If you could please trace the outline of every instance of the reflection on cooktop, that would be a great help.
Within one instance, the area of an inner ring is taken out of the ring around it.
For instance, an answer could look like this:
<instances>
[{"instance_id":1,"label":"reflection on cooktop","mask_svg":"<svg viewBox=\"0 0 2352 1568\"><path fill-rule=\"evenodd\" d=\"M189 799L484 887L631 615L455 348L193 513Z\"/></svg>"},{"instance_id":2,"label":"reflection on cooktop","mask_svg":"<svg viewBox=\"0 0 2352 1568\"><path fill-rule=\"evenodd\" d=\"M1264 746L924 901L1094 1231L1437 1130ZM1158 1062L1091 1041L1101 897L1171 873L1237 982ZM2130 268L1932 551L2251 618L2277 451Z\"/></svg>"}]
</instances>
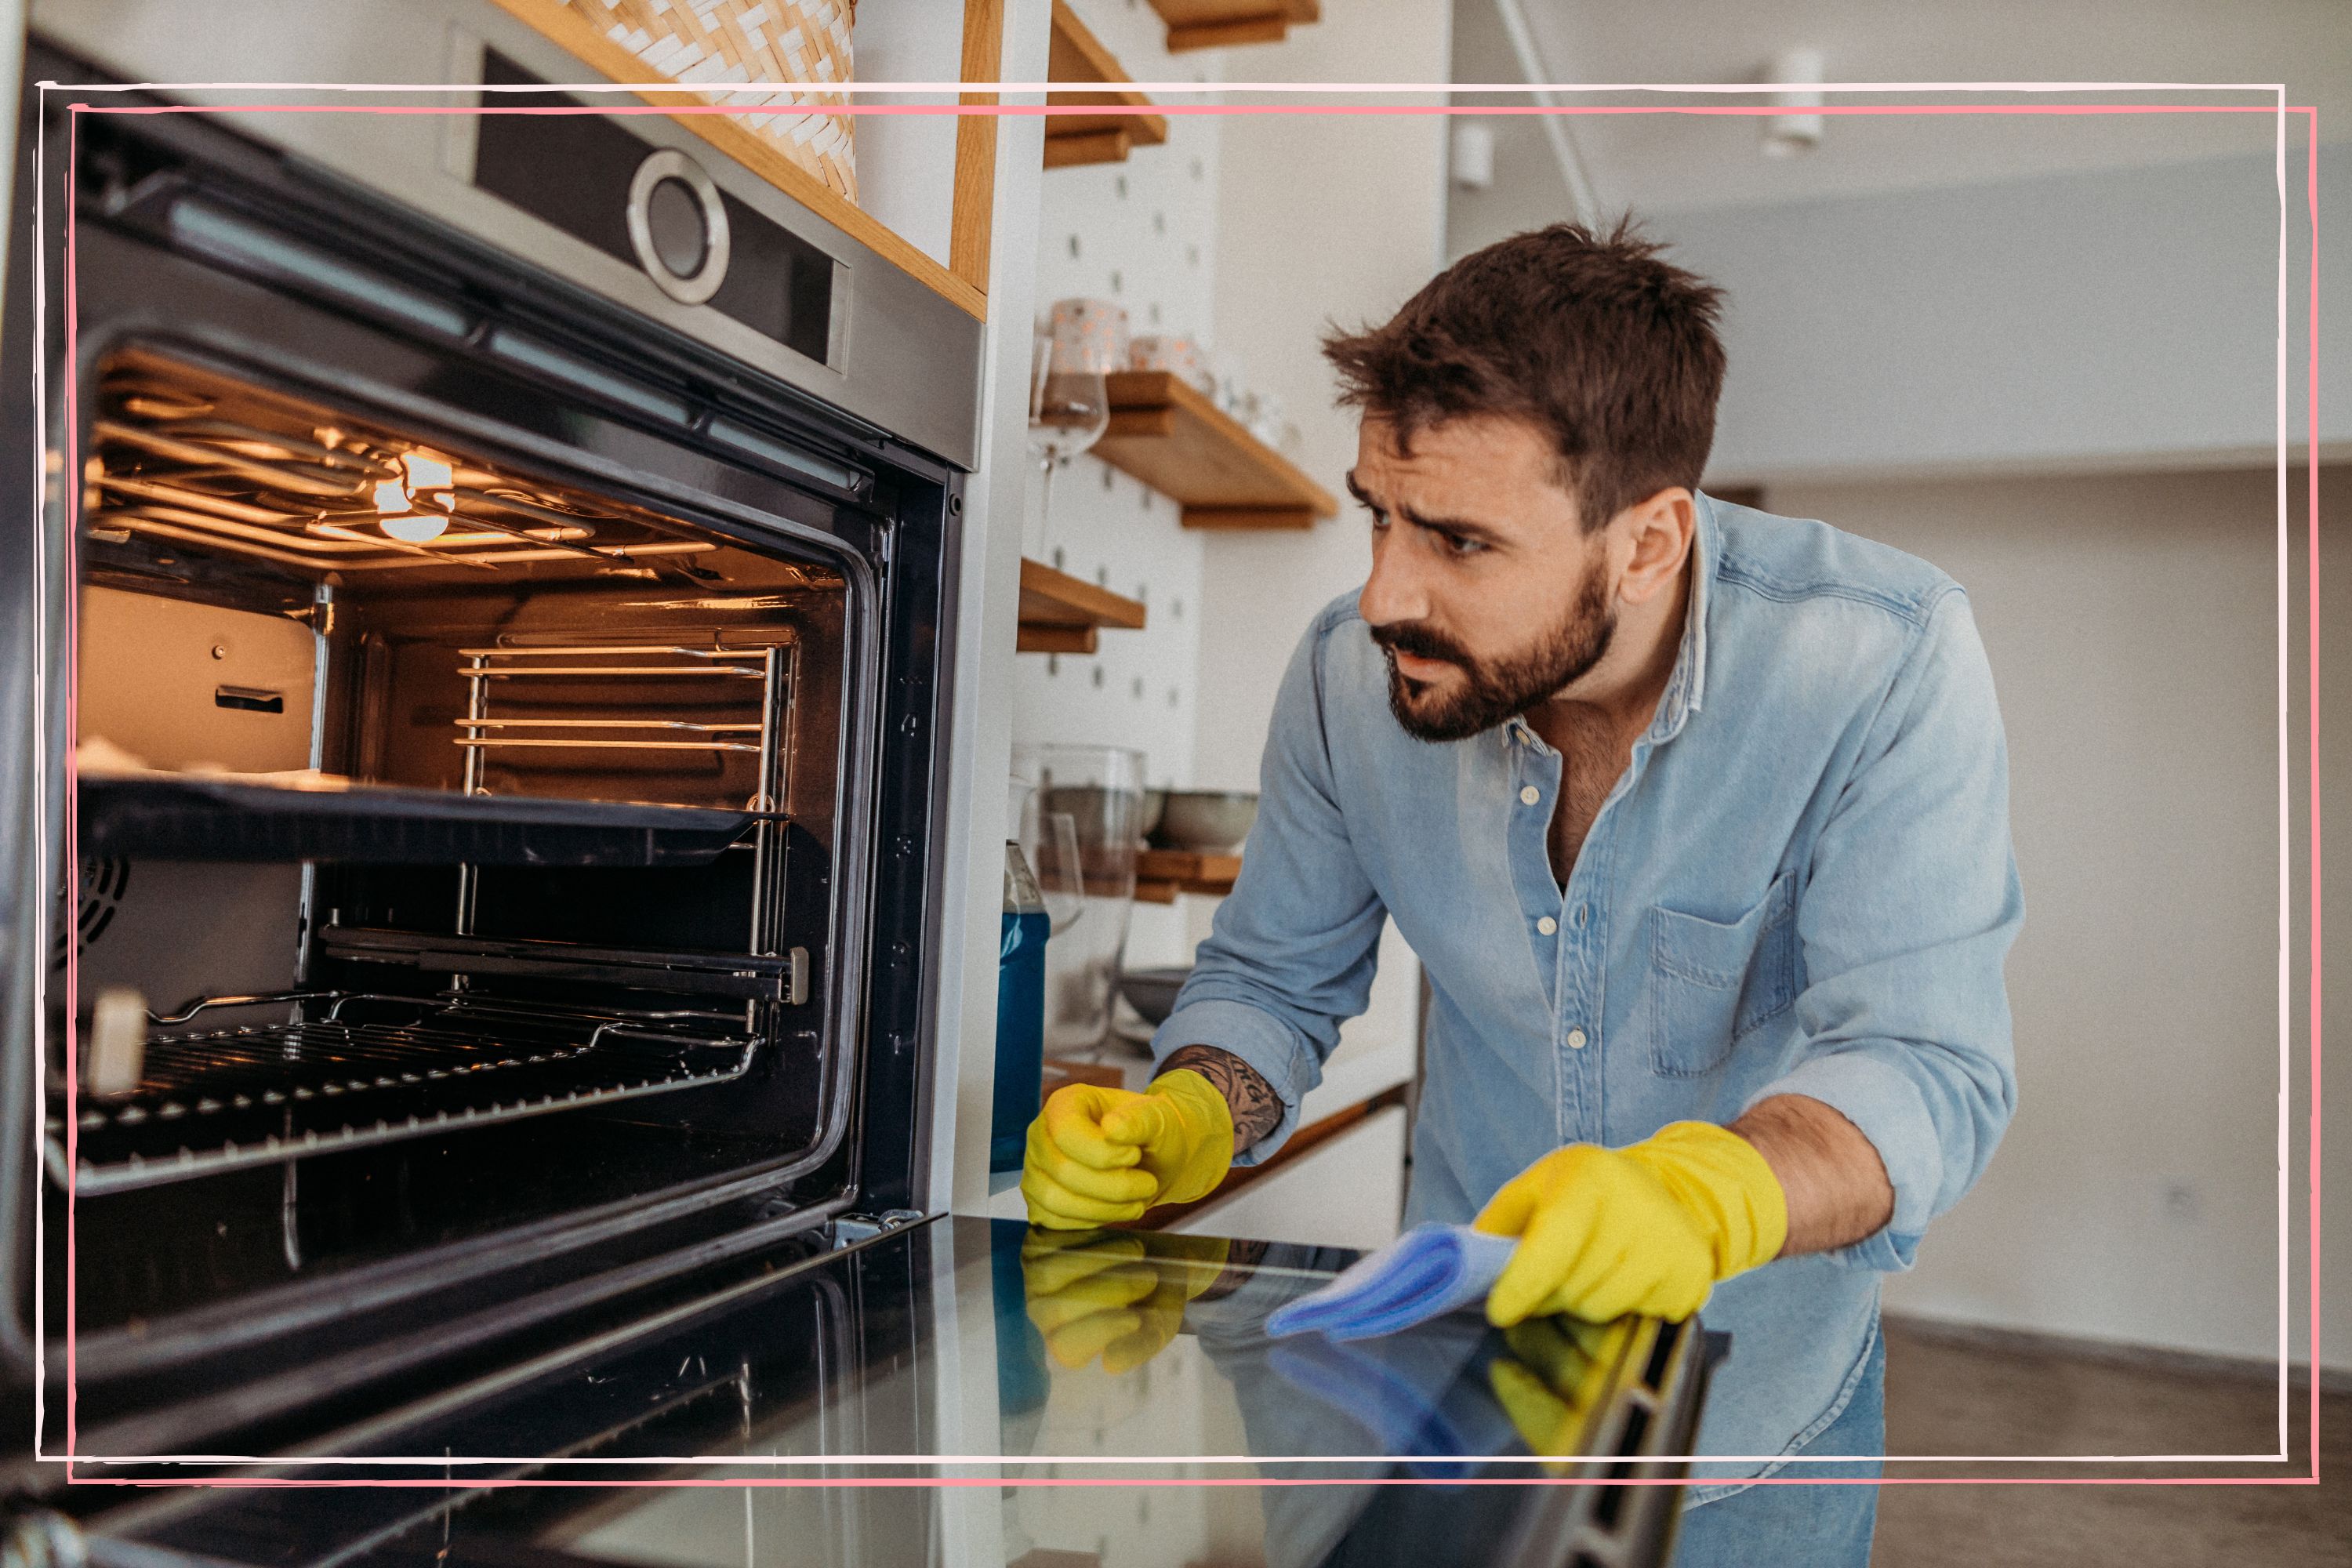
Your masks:
<instances>
[{"instance_id":1,"label":"reflection on cooktop","mask_svg":"<svg viewBox=\"0 0 2352 1568\"><path fill-rule=\"evenodd\" d=\"M275 1469L305 1487L171 1494L141 1503L140 1540L249 1563L611 1563L656 1568L816 1562L1063 1564L1122 1563L1312 1564L1449 1562L1473 1540L1501 1562L1511 1540L1569 1541L1566 1519L1534 1532L1530 1521L1594 1490L1509 1484L1562 1472L1538 1456L1593 1452L1634 1368L1662 1364L1654 1325L1544 1325L1502 1336L1474 1314L1438 1320L1383 1339L1337 1344L1314 1335L1269 1341L1265 1318L1354 1260L1351 1252L1122 1232L1050 1234L1013 1223L956 1218L919 1226L849 1250L738 1275L690 1309L618 1325L532 1376L411 1394ZM1621 1488L1604 1494L1673 1502L1672 1490ZM408 1481L400 1489L344 1487L356 1479ZM360 1467L320 1461L326 1455L394 1461Z\"/></svg>"}]
</instances>

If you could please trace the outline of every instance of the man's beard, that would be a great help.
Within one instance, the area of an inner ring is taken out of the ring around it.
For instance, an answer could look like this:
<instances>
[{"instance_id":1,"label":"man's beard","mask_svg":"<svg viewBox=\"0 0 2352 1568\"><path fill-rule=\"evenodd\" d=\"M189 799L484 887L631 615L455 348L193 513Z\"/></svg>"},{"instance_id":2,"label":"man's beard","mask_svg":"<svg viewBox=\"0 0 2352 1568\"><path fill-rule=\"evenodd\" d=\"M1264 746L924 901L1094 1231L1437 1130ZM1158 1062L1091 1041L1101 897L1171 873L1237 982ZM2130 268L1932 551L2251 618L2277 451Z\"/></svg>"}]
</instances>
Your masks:
<instances>
[{"instance_id":1,"label":"man's beard","mask_svg":"<svg viewBox=\"0 0 2352 1568\"><path fill-rule=\"evenodd\" d=\"M1543 701L1589 671L1605 654L1615 626L1598 560L1584 578L1566 617L1528 651L1490 662L1475 660L1446 636L1415 623L1370 628L1373 640L1382 647L1390 667L1390 705L1400 725L1415 737L1428 742L1454 742L1480 733ZM1430 684L1409 679L1397 668L1397 653L1455 664L1465 678L1457 689L1440 699Z\"/></svg>"}]
</instances>

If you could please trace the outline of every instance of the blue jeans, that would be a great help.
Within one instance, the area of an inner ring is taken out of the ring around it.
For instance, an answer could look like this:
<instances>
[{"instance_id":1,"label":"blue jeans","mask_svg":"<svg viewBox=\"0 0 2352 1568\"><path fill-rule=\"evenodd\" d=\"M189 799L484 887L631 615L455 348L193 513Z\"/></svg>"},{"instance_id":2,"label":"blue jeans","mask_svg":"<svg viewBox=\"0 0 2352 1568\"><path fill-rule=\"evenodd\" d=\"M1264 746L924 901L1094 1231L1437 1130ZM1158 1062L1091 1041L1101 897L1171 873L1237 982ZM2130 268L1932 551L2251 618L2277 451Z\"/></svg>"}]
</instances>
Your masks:
<instances>
[{"instance_id":1,"label":"blue jeans","mask_svg":"<svg viewBox=\"0 0 2352 1568\"><path fill-rule=\"evenodd\" d=\"M1673 1568L1868 1568L1878 1491L1874 1486L1849 1485L1758 1485L1683 1511ZM1885 1340L1879 1335L1860 1384L1841 1415L1800 1452L1826 1454L1883 1454L1885 1447ZM1882 1468L1876 1462L1791 1465L1776 1473L1780 1477L1877 1476Z\"/></svg>"}]
</instances>

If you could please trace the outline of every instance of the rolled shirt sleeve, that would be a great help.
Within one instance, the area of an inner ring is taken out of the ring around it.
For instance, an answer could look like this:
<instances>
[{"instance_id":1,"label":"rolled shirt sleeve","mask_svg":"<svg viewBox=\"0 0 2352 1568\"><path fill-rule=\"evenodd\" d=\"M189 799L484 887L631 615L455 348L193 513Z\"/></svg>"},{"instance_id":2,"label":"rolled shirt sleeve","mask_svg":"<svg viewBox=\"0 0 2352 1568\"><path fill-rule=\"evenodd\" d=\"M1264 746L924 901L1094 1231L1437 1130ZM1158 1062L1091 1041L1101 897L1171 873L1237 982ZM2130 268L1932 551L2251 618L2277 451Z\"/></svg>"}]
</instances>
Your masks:
<instances>
[{"instance_id":1,"label":"rolled shirt sleeve","mask_svg":"<svg viewBox=\"0 0 2352 1568\"><path fill-rule=\"evenodd\" d=\"M1223 1049L1243 1059L1279 1094L1285 1110L1276 1129L1236 1157L1236 1165L1252 1165L1275 1152L1297 1127L1301 1099L1320 1081L1321 1065L1337 1045L1340 1025L1366 1009L1386 911L1353 849L1338 800L1326 739L1321 652L1334 618L1327 612L1300 641L1279 688L1261 768L1259 805L1234 889L1221 903L1176 1005L1152 1038L1155 1065L1183 1046L1198 1044Z\"/></svg>"},{"instance_id":2,"label":"rolled shirt sleeve","mask_svg":"<svg viewBox=\"0 0 2352 1568\"><path fill-rule=\"evenodd\" d=\"M1808 982L1795 1002L1801 1043L1790 1068L1748 1098L1748 1105L1779 1095L1804 1095L1838 1110L1872 1142L1895 1193L1893 1217L1879 1233L1829 1256L1854 1266L1890 1271L1909 1268L1928 1220L1952 1207L1981 1174L2015 1108L2016 1080L2003 962L2022 921L2022 899L2009 832L2006 745L1987 659L1965 596L1955 588L1937 602L1869 724L1856 763L1813 848L1797 916Z\"/></svg>"}]
</instances>

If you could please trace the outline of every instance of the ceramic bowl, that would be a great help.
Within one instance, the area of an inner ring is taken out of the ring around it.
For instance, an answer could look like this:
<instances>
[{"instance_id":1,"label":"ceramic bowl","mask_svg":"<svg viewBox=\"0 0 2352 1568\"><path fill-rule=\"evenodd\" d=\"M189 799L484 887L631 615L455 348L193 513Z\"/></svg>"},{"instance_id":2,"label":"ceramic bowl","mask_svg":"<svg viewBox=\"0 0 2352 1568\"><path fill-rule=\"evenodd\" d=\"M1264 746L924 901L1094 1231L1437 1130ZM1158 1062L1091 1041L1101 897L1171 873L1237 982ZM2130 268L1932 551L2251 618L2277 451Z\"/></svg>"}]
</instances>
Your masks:
<instances>
[{"instance_id":1,"label":"ceramic bowl","mask_svg":"<svg viewBox=\"0 0 2352 1568\"><path fill-rule=\"evenodd\" d=\"M1227 854L1238 848L1246 837L1255 816L1258 798L1255 792L1171 791L1160 822L1159 838L1170 847L1201 853Z\"/></svg>"},{"instance_id":2,"label":"ceramic bowl","mask_svg":"<svg viewBox=\"0 0 2352 1568\"><path fill-rule=\"evenodd\" d=\"M1190 966L1138 970L1123 973L1119 980L1120 994L1144 1020L1155 1026L1164 1021L1173 1008L1177 994L1191 972Z\"/></svg>"}]
</instances>

